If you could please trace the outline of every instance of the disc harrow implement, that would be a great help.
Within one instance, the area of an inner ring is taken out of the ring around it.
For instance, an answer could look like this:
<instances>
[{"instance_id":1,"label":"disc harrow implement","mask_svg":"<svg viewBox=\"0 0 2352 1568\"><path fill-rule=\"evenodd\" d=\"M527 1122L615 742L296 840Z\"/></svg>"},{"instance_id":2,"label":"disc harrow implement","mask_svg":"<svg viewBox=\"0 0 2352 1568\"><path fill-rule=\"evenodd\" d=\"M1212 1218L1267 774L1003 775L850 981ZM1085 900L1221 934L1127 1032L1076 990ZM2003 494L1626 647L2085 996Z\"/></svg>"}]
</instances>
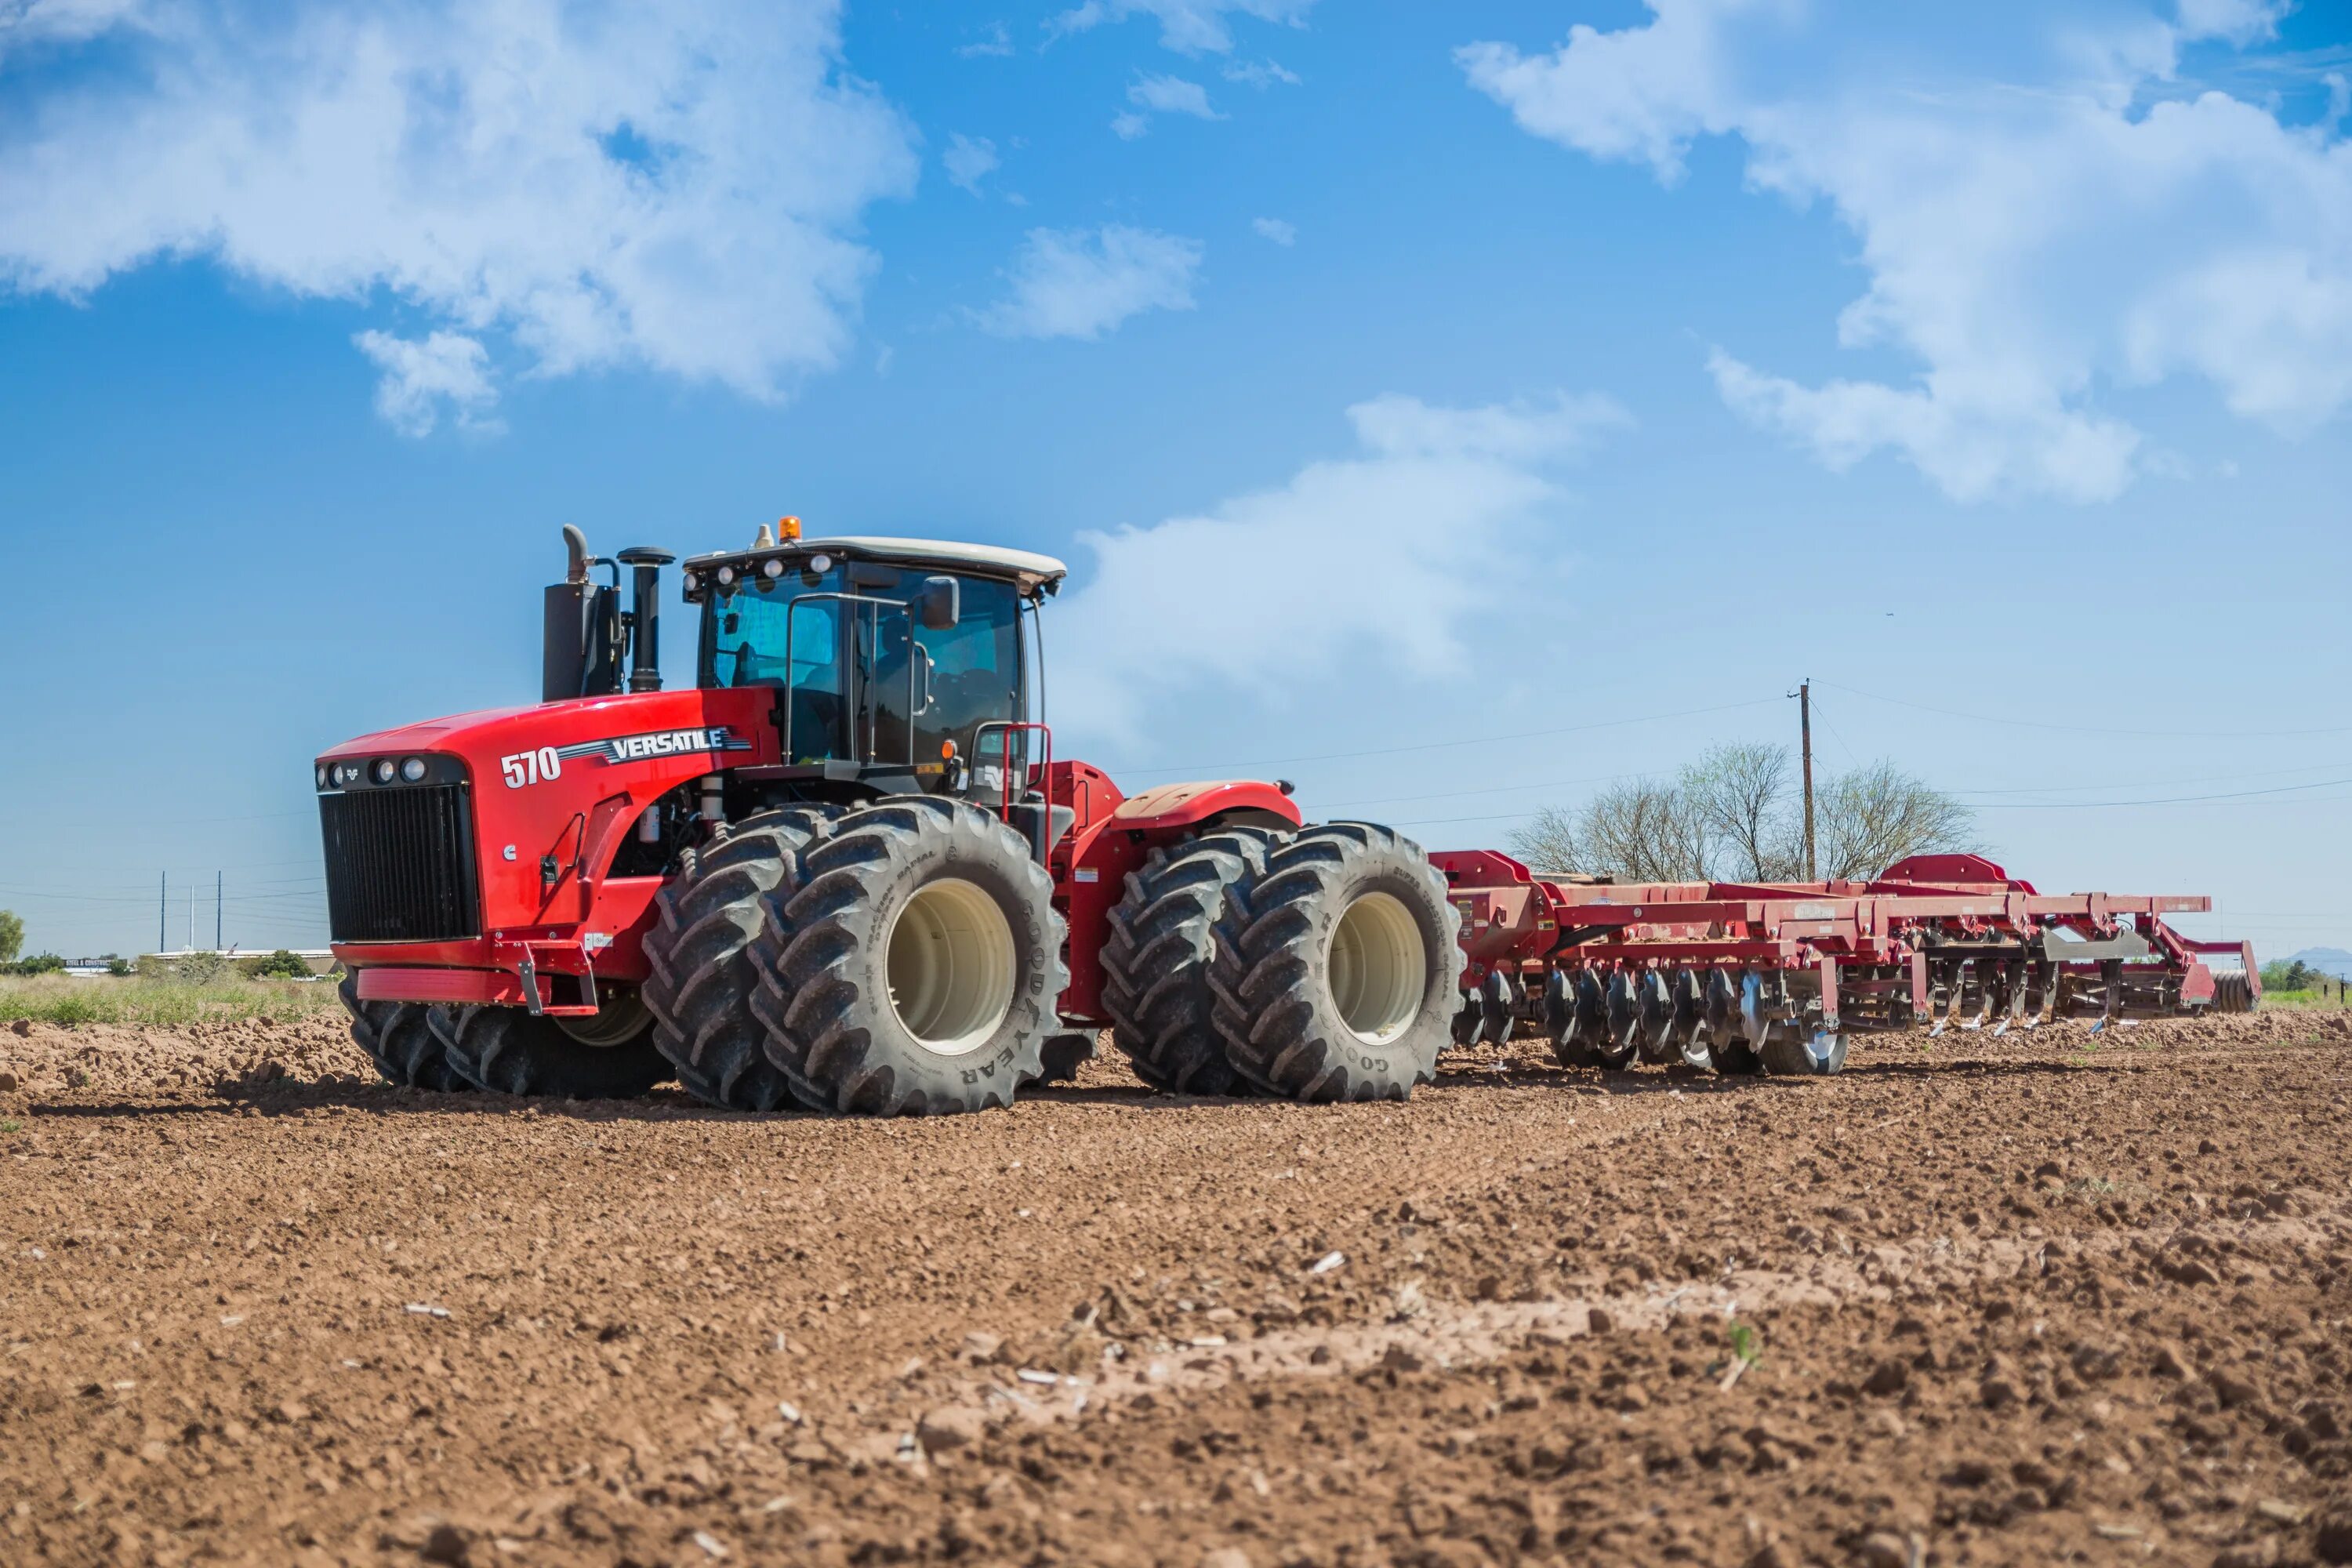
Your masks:
<instances>
[{"instance_id":1,"label":"disc harrow implement","mask_svg":"<svg viewBox=\"0 0 2352 1568\"><path fill-rule=\"evenodd\" d=\"M2054 1017L2092 1017L2097 1029L2119 1020L2252 1008L2261 990L2250 944L2189 939L2163 917L2210 909L2201 895L2046 894L1978 855L1913 856L1867 881L1632 884L1540 873L1493 850L1433 853L1462 920L1465 996L1478 1007L1481 1037L1498 1040L1512 1022L1549 1036L1562 1065L1620 1068L1634 1061L1703 1066L1726 1073L1829 1074L1843 1068L1849 1035L1927 1025L1933 1031L2032 1029Z\"/></svg>"}]
</instances>

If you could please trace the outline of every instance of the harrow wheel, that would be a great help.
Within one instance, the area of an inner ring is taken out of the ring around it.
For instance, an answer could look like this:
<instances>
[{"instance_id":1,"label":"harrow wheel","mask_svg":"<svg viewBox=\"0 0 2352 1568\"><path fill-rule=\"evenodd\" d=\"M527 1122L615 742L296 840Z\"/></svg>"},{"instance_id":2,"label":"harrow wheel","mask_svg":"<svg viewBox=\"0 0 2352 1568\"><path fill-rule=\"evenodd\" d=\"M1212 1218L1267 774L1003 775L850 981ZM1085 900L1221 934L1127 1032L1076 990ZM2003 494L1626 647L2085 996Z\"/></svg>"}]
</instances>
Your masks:
<instances>
[{"instance_id":1,"label":"harrow wheel","mask_svg":"<svg viewBox=\"0 0 2352 1568\"><path fill-rule=\"evenodd\" d=\"M1593 1047L1591 1032L1581 1023L1580 991L1592 984L1589 975L1580 972L1573 975L1565 970L1553 969L1546 974L1542 1001L1542 1018L1557 1061L1566 1068L1590 1068L1599 1066L1601 1058Z\"/></svg>"},{"instance_id":2,"label":"harrow wheel","mask_svg":"<svg viewBox=\"0 0 2352 1568\"><path fill-rule=\"evenodd\" d=\"M581 1099L635 1099L672 1076L674 1070L654 1042L655 1017L638 995L629 994L609 999L598 1014L577 1019L535 1016L522 1007L498 1005L436 1006L429 1016L452 1070L474 1088L515 1095Z\"/></svg>"},{"instance_id":3,"label":"harrow wheel","mask_svg":"<svg viewBox=\"0 0 2352 1568\"><path fill-rule=\"evenodd\" d=\"M1674 1037L1675 1006L1665 973L1657 970L1644 970L1637 977L1638 1055L1643 1062L1659 1066L1680 1060L1680 1051Z\"/></svg>"},{"instance_id":4,"label":"harrow wheel","mask_svg":"<svg viewBox=\"0 0 2352 1568\"><path fill-rule=\"evenodd\" d=\"M1143 868L1129 874L1123 898L1108 916L1108 931L1101 953L1104 1007L1113 1020L1113 1041L1146 1084L1166 1092L1217 1095L1251 1092L1251 1086L1230 1064L1213 1018L1213 996L1209 981L1215 948L1213 928L1223 911L1228 888L1261 869L1273 836L1262 828L1229 827L1152 852Z\"/></svg>"},{"instance_id":5,"label":"harrow wheel","mask_svg":"<svg viewBox=\"0 0 2352 1568\"><path fill-rule=\"evenodd\" d=\"M665 885L656 900L657 921L643 942L650 971L643 996L655 1019L654 1043L694 1097L721 1108L763 1113L797 1105L788 1080L765 1055L765 1030L749 1009L761 977L753 949L763 929L765 899L793 879L799 852L824 832L832 812L803 807L763 812L720 829L713 843L687 852L678 876Z\"/></svg>"},{"instance_id":6,"label":"harrow wheel","mask_svg":"<svg viewBox=\"0 0 2352 1568\"><path fill-rule=\"evenodd\" d=\"M1629 1067L1635 1058L1640 1044L1640 999L1637 977L1630 972L1621 969L1612 973L1605 986L1605 1038L1597 1049L1602 1068L1614 1070Z\"/></svg>"},{"instance_id":7,"label":"harrow wheel","mask_svg":"<svg viewBox=\"0 0 2352 1568\"><path fill-rule=\"evenodd\" d=\"M2255 1005L2246 973L2237 971L2221 973L2214 975L2215 988L2210 1010L2214 1013L2247 1013L2254 1010Z\"/></svg>"},{"instance_id":8,"label":"harrow wheel","mask_svg":"<svg viewBox=\"0 0 2352 1568\"><path fill-rule=\"evenodd\" d=\"M1482 1016L1482 1007L1478 992L1463 987L1459 992L1459 1005L1450 1019L1449 1037L1453 1044L1458 1047L1467 1047L1476 1038Z\"/></svg>"},{"instance_id":9,"label":"harrow wheel","mask_svg":"<svg viewBox=\"0 0 2352 1568\"><path fill-rule=\"evenodd\" d=\"M1215 929L1214 1018L1233 1066L1266 1091L1310 1101L1403 1100L1414 1085L1433 1079L1457 989L1459 915L1447 896L1447 884L1418 845L1383 826L1346 821L1306 828L1275 841L1260 876L1233 885Z\"/></svg>"},{"instance_id":10,"label":"harrow wheel","mask_svg":"<svg viewBox=\"0 0 2352 1568\"><path fill-rule=\"evenodd\" d=\"M1707 1024L1705 980L1697 973L1687 968L1675 971L1667 982L1673 1007L1672 1040L1683 1065L1704 1071L1711 1067L1711 1057L1707 1046Z\"/></svg>"},{"instance_id":11,"label":"harrow wheel","mask_svg":"<svg viewBox=\"0 0 2352 1568\"><path fill-rule=\"evenodd\" d=\"M1485 1043L1499 1046L1507 1044L1512 1034L1518 991L1510 975L1498 970L1488 973L1479 988L1480 1020L1476 1038Z\"/></svg>"},{"instance_id":12,"label":"harrow wheel","mask_svg":"<svg viewBox=\"0 0 2352 1568\"><path fill-rule=\"evenodd\" d=\"M1707 1020L1706 1048L1710 1064L1717 1073L1727 1076L1752 1076L1764 1070L1759 1050L1743 1037L1739 983L1730 973L1717 968L1708 973L1706 998Z\"/></svg>"},{"instance_id":13,"label":"harrow wheel","mask_svg":"<svg viewBox=\"0 0 2352 1568\"><path fill-rule=\"evenodd\" d=\"M1842 1032L1796 1022L1777 1023L1760 1053L1765 1070L1776 1076L1829 1076L1841 1072L1847 1056L1846 1036Z\"/></svg>"},{"instance_id":14,"label":"harrow wheel","mask_svg":"<svg viewBox=\"0 0 2352 1568\"><path fill-rule=\"evenodd\" d=\"M1010 1104L1020 1085L1040 1077L1046 1038L1061 1032L1055 1005L1068 980L1060 956L1066 924L1050 905L1051 881L1020 833L972 804L937 796L895 796L849 813L799 857L799 879L787 899L770 898L755 961L761 977L751 1008L767 1028L766 1055L803 1100L837 1113L948 1114Z\"/></svg>"},{"instance_id":15,"label":"harrow wheel","mask_svg":"<svg viewBox=\"0 0 2352 1568\"><path fill-rule=\"evenodd\" d=\"M357 995L357 975L347 973L337 990L352 1018L351 1032L353 1041L366 1053L386 1082L436 1091L467 1087L447 1062L440 1040L431 1027L428 1007L423 1004L362 1001Z\"/></svg>"}]
</instances>

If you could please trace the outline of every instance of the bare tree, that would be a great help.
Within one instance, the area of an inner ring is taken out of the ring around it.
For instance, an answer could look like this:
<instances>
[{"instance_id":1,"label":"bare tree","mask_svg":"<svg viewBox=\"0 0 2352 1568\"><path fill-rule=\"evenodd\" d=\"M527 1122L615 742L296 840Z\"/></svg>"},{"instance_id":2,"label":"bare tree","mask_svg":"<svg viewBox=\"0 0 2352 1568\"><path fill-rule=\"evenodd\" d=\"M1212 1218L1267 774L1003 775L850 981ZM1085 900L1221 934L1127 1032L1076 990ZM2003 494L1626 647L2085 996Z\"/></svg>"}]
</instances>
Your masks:
<instances>
[{"instance_id":1,"label":"bare tree","mask_svg":"<svg viewBox=\"0 0 2352 1568\"><path fill-rule=\"evenodd\" d=\"M1801 828L1791 824L1788 786L1791 759L1786 747L1748 743L1725 743L1711 750L1678 774L1679 788L1717 847L1720 865L1709 867L1711 873L1755 881L1787 880L1801 874Z\"/></svg>"},{"instance_id":2,"label":"bare tree","mask_svg":"<svg viewBox=\"0 0 2352 1568\"><path fill-rule=\"evenodd\" d=\"M1784 747L1727 743L1713 749L1667 783L1645 780L1609 787L1577 812L1547 806L1509 837L1515 855L1538 871L1588 873L1630 882L1708 880L1792 881L1802 876L1801 801L1795 798L1790 755ZM1827 781L1816 801L1817 857L1822 876L1835 879L1872 878L1906 855L1974 848L1972 814L1951 797L1882 762Z\"/></svg>"},{"instance_id":3,"label":"bare tree","mask_svg":"<svg viewBox=\"0 0 2352 1568\"><path fill-rule=\"evenodd\" d=\"M1957 801L1883 761L1829 780L1817 797L1817 854L1821 874L1831 879L1874 878L1896 861L1913 854L1967 851L1976 847L1971 812Z\"/></svg>"},{"instance_id":4,"label":"bare tree","mask_svg":"<svg viewBox=\"0 0 2352 1568\"><path fill-rule=\"evenodd\" d=\"M1507 842L1513 856L1538 873L1572 873L1589 870L1577 841L1575 819L1567 809L1549 806L1540 809L1529 822L1507 834Z\"/></svg>"},{"instance_id":5,"label":"bare tree","mask_svg":"<svg viewBox=\"0 0 2352 1568\"><path fill-rule=\"evenodd\" d=\"M1594 798L1580 819L1580 841L1589 863L1586 869L1626 882L1705 880L1710 848L1706 823L1681 788L1648 780L1613 786Z\"/></svg>"}]
</instances>

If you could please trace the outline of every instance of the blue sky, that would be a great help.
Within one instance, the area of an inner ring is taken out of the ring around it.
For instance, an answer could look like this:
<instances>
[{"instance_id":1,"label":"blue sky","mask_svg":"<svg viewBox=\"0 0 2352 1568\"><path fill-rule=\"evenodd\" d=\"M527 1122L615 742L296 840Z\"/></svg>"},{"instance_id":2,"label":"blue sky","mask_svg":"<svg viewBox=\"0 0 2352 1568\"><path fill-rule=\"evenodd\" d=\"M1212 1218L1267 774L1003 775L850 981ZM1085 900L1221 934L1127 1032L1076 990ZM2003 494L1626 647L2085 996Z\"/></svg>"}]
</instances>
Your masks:
<instances>
[{"instance_id":1,"label":"blue sky","mask_svg":"<svg viewBox=\"0 0 2352 1568\"><path fill-rule=\"evenodd\" d=\"M285 5L0 0L0 536L13 572L0 743L0 903L68 955L152 944L155 882L229 886L226 937L249 947L324 938L308 758L347 734L533 693L539 587L559 570L558 524L579 522L597 546L722 547L789 510L817 530L954 535L1062 553L1075 573L1047 626L1059 743L1137 784L1207 771L1292 776L1310 812L1392 820L1435 847L1497 843L1524 815L1736 739L1794 740L1793 686L1814 679L1823 766L1888 757L1970 800L1995 856L2046 887L2210 892L2268 953L2352 941L2352 153L2345 139L2352 23L2341 5L2235 0L1915 8L1784 0L1427 5L1314 0L619 7L541 4Z\"/></svg>"}]
</instances>

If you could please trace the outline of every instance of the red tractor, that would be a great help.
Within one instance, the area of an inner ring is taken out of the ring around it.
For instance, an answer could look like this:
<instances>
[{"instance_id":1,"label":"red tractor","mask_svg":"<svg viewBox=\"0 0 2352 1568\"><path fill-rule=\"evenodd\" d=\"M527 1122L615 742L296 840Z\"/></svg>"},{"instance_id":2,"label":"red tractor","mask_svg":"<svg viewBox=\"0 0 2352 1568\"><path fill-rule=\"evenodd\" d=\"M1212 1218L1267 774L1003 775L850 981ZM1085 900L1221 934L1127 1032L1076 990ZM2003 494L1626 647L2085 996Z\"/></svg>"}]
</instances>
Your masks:
<instances>
[{"instance_id":1,"label":"red tractor","mask_svg":"<svg viewBox=\"0 0 2352 1568\"><path fill-rule=\"evenodd\" d=\"M317 761L332 936L357 1039L394 1083L574 1096L635 1095L674 1076L699 1099L734 1110L938 1114L1009 1103L1024 1083L1069 1075L1106 1025L1146 1082L1171 1092L1262 1092L1317 1100L1404 1098L1447 1043L1463 962L1445 879L1412 841L1368 823L1303 826L1286 784L1243 781L1164 784L1129 797L1097 767L1055 757L1045 716L1040 616L1066 568L1043 554L890 537L803 540L789 518L747 550L688 559L684 596L701 610L692 686L666 691L657 667L660 571L673 557L640 548L600 564L569 527L567 580L546 590L542 701L388 730L334 748ZM633 604L621 607L621 566L633 569Z\"/></svg>"}]
</instances>

